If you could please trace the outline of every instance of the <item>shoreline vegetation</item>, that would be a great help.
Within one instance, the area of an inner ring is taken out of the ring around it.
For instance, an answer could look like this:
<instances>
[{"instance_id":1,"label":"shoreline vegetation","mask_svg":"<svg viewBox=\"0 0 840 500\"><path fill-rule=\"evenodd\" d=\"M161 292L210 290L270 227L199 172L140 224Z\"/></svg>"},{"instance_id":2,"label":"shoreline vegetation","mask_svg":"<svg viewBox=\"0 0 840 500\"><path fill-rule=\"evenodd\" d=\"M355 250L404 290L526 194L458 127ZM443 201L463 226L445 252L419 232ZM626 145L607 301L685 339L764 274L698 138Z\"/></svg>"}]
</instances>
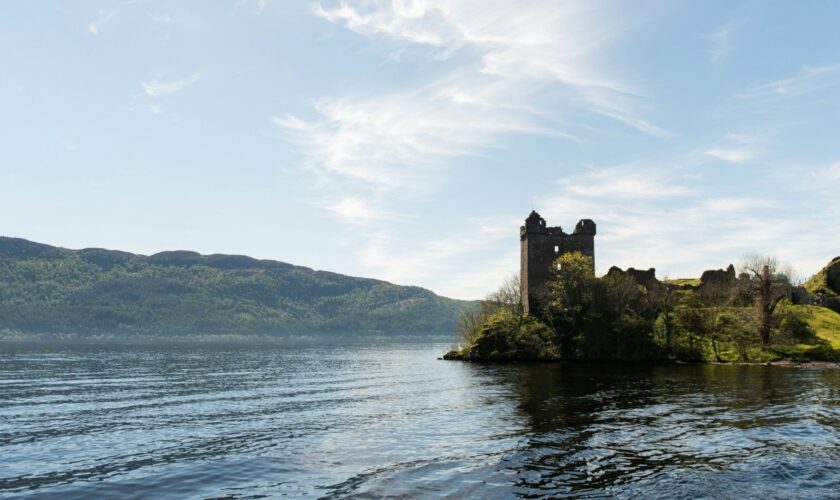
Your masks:
<instances>
[{"instance_id":1,"label":"shoreline vegetation","mask_svg":"<svg viewBox=\"0 0 840 500\"><path fill-rule=\"evenodd\" d=\"M773 364L791 366L840 367L840 316L837 299L840 294L840 258L836 258L801 286L796 285L794 271L771 257L751 256L741 263L737 275L734 266L718 271L706 271L700 279L657 280L652 273L612 268L608 274L600 278L593 276L592 258L579 253L561 255L554 263L552 277L539 294L539 306L529 314L522 309L518 277L512 277L477 306L464 312L457 328L458 340L442 359L478 362L524 362L557 361L590 362L757 364Z\"/></svg>"}]
</instances>

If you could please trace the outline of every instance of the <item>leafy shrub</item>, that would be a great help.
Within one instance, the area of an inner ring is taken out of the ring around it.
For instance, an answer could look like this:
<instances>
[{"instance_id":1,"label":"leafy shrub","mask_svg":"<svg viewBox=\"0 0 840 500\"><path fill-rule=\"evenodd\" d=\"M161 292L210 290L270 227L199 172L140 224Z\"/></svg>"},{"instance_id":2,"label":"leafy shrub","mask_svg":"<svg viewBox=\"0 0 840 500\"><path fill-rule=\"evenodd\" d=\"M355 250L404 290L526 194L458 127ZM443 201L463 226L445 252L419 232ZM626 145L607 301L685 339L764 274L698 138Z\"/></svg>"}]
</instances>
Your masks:
<instances>
[{"instance_id":1,"label":"leafy shrub","mask_svg":"<svg viewBox=\"0 0 840 500\"><path fill-rule=\"evenodd\" d=\"M554 333L549 327L532 316L526 315L516 316L503 308L491 316L468 350L467 358L472 360L489 361L516 360L550 360L559 359L560 353L554 341Z\"/></svg>"}]
</instances>

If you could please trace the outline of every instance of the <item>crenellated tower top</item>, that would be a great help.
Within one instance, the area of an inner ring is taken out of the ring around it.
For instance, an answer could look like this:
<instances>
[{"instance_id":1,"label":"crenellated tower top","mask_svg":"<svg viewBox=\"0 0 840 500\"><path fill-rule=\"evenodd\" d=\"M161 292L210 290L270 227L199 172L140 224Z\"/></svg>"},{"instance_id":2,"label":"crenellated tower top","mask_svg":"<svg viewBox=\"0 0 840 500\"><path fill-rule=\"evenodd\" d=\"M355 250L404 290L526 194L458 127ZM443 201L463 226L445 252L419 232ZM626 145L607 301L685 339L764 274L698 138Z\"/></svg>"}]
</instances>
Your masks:
<instances>
[{"instance_id":1,"label":"crenellated tower top","mask_svg":"<svg viewBox=\"0 0 840 500\"><path fill-rule=\"evenodd\" d=\"M590 219L583 219L578 222L572 234L564 233L561 226L548 227L545 220L536 211L532 211L520 229L521 251L521 272L520 277L522 301L525 312L538 310L540 297L544 292L545 284L551 276L551 267L557 257L570 252L578 252L592 257L594 267L594 237L596 233L596 224Z\"/></svg>"}]
</instances>

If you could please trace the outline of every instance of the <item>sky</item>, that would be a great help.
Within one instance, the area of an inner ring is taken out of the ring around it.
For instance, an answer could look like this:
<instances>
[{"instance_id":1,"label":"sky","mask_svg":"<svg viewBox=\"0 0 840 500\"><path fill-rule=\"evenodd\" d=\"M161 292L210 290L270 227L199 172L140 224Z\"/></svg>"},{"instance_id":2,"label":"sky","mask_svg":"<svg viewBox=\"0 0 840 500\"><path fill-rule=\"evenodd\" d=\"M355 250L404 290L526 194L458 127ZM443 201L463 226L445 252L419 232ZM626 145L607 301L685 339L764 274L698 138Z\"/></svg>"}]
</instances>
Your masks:
<instances>
[{"instance_id":1,"label":"sky","mask_svg":"<svg viewBox=\"0 0 840 500\"><path fill-rule=\"evenodd\" d=\"M426 288L453 298L479 299L519 269L519 227L532 209L569 232L582 217L596 221L596 268L599 275L613 266L657 269L658 277L696 277L705 269L722 268L752 253L773 254L807 278L840 252L840 1L501 1L497 0L305 1L307 0L5 2L0 22L0 233L69 248L102 247L147 254L174 249L240 254Z\"/></svg>"}]
</instances>

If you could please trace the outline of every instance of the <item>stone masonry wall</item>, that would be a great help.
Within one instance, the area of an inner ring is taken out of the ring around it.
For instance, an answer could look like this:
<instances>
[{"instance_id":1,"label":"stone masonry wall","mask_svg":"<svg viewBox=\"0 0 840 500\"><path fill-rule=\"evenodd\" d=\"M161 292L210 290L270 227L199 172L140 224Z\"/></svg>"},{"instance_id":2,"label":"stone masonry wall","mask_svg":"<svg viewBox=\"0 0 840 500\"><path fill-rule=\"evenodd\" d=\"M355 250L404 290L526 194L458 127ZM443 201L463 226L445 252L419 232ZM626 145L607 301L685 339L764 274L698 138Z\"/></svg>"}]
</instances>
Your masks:
<instances>
[{"instance_id":1,"label":"stone masonry wall","mask_svg":"<svg viewBox=\"0 0 840 500\"><path fill-rule=\"evenodd\" d=\"M522 301L525 312L537 311L539 307L540 296L544 294L546 283L551 276L551 267L556 258L564 254L576 251L594 258L594 237L596 233L596 227L594 222L588 219L580 220L572 234L564 233L560 227L546 227L546 221L533 210L520 229L521 251L521 271L520 276Z\"/></svg>"}]
</instances>

